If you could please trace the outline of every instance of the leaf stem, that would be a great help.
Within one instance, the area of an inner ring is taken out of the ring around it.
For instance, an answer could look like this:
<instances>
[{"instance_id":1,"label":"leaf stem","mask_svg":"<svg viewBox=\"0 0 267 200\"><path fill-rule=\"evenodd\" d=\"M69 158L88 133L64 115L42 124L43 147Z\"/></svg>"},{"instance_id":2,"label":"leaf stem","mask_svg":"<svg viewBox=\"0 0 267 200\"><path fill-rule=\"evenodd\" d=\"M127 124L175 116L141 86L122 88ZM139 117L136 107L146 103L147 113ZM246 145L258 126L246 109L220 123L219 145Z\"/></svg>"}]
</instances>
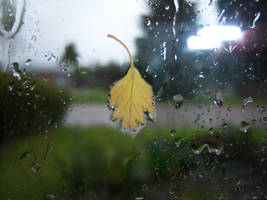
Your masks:
<instances>
[{"instance_id":1,"label":"leaf stem","mask_svg":"<svg viewBox=\"0 0 267 200\"><path fill-rule=\"evenodd\" d=\"M109 34L107 36L119 42L126 50L129 56L130 60L130 64L131 68L134 68L133 59L130 51L126 45L119 39L113 35Z\"/></svg>"}]
</instances>

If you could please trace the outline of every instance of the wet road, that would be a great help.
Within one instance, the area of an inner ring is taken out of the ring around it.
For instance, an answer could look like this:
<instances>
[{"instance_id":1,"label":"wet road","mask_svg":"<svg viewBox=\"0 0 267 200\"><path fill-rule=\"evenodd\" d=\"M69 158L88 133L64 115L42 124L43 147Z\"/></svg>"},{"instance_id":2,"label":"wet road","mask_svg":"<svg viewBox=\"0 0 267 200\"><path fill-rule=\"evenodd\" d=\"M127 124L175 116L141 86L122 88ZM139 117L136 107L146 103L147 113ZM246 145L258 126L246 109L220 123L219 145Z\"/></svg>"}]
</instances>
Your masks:
<instances>
[{"instance_id":1,"label":"wet road","mask_svg":"<svg viewBox=\"0 0 267 200\"><path fill-rule=\"evenodd\" d=\"M157 113L156 120L153 122L148 122L148 126L157 126L180 127L187 126L210 127L219 126L225 124L230 125L239 126L242 121L248 122L252 127L262 127L267 128L267 112L262 112L257 109L256 105L248 105L245 110L242 110L241 106L226 106L218 107L214 105L205 105L201 106L185 105L178 109L169 105L163 104L156 107ZM99 125L114 126L117 122L111 121L111 112L106 105L100 104L75 104L70 106L65 116L64 125L69 126L86 126Z\"/></svg>"}]
</instances>

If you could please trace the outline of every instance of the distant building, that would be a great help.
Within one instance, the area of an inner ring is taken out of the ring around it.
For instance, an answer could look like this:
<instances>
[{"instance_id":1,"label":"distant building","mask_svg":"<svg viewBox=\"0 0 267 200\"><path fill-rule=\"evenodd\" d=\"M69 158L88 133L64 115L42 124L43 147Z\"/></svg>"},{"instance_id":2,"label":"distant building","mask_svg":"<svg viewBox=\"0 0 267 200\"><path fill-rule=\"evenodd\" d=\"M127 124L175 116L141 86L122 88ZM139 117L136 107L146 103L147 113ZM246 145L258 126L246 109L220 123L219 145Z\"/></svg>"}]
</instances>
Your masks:
<instances>
[{"instance_id":1,"label":"distant building","mask_svg":"<svg viewBox=\"0 0 267 200\"><path fill-rule=\"evenodd\" d=\"M33 68L32 66L29 70L30 73L39 80L46 83L54 84L58 86L65 87L71 86L72 85L71 76L71 71L67 71L61 70L57 66L46 68L48 67L39 67L41 66Z\"/></svg>"}]
</instances>

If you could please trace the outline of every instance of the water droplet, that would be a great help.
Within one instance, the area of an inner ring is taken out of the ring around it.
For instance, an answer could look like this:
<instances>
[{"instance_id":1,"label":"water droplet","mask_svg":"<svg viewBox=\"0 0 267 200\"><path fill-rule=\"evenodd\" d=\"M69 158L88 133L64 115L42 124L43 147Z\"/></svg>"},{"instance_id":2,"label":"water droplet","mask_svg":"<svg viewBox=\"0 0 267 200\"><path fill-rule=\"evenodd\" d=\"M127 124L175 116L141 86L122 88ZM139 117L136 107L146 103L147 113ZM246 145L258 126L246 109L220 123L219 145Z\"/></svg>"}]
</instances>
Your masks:
<instances>
[{"instance_id":1,"label":"water droplet","mask_svg":"<svg viewBox=\"0 0 267 200\"><path fill-rule=\"evenodd\" d=\"M154 120L152 114L150 112L146 111L144 113L146 114L147 118L149 121L153 121Z\"/></svg>"},{"instance_id":2,"label":"water droplet","mask_svg":"<svg viewBox=\"0 0 267 200\"><path fill-rule=\"evenodd\" d=\"M201 115L199 114L197 114L194 118L194 123L196 124L200 119Z\"/></svg>"},{"instance_id":3,"label":"water droplet","mask_svg":"<svg viewBox=\"0 0 267 200\"><path fill-rule=\"evenodd\" d=\"M237 45L230 45L229 48L229 53L231 54L237 47Z\"/></svg>"},{"instance_id":4,"label":"water droplet","mask_svg":"<svg viewBox=\"0 0 267 200\"><path fill-rule=\"evenodd\" d=\"M27 66L30 66L32 62L32 60L31 59L27 59L25 62L26 67Z\"/></svg>"},{"instance_id":5,"label":"water droplet","mask_svg":"<svg viewBox=\"0 0 267 200\"><path fill-rule=\"evenodd\" d=\"M227 123L223 123L220 127L223 129L225 129L229 126L228 125ZM225 122L225 119L222 119L222 122Z\"/></svg>"},{"instance_id":6,"label":"water droplet","mask_svg":"<svg viewBox=\"0 0 267 200\"><path fill-rule=\"evenodd\" d=\"M15 82L13 81L11 81L8 86L8 90L11 91L13 90Z\"/></svg>"},{"instance_id":7,"label":"water droplet","mask_svg":"<svg viewBox=\"0 0 267 200\"><path fill-rule=\"evenodd\" d=\"M211 95L211 90L210 89L206 89L205 92L206 95Z\"/></svg>"},{"instance_id":8,"label":"water droplet","mask_svg":"<svg viewBox=\"0 0 267 200\"><path fill-rule=\"evenodd\" d=\"M169 5L166 5L165 8L165 10L169 10L170 6L169 8Z\"/></svg>"},{"instance_id":9,"label":"water droplet","mask_svg":"<svg viewBox=\"0 0 267 200\"><path fill-rule=\"evenodd\" d=\"M35 173L39 172L40 168L41 170L41 165L37 162L36 161L32 161L30 169L33 173Z\"/></svg>"},{"instance_id":10,"label":"water droplet","mask_svg":"<svg viewBox=\"0 0 267 200\"><path fill-rule=\"evenodd\" d=\"M182 138L181 137L177 137L174 142L175 146L178 148L179 148L182 142Z\"/></svg>"},{"instance_id":11,"label":"water droplet","mask_svg":"<svg viewBox=\"0 0 267 200\"><path fill-rule=\"evenodd\" d=\"M212 126L209 130L209 133L212 135L214 135L213 128Z\"/></svg>"},{"instance_id":12,"label":"water droplet","mask_svg":"<svg viewBox=\"0 0 267 200\"><path fill-rule=\"evenodd\" d=\"M21 155L20 157L19 155L19 159L23 159L30 156L30 152L27 151L22 154Z\"/></svg>"},{"instance_id":13,"label":"water droplet","mask_svg":"<svg viewBox=\"0 0 267 200\"><path fill-rule=\"evenodd\" d=\"M236 184L236 189L235 187L236 191L240 192L244 192L244 187L241 183L241 181L238 181Z\"/></svg>"},{"instance_id":14,"label":"water droplet","mask_svg":"<svg viewBox=\"0 0 267 200\"><path fill-rule=\"evenodd\" d=\"M22 96L23 95L23 91L20 89L15 93L19 96Z\"/></svg>"},{"instance_id":15,"label":"water droplet","mask_svg":"<svg viewBox=\"0 0 267 200\"><path fill-rule=\"evenodd\" d=\"M53 60L56 60L56 56L51 52L48 52L48 53L43 56L47 59L47 60L49 63Z\"/></svg>"},{"instance_id":16,"label":"water droplet","mask_svg":"<svg viewBox=\"0 0 267 200\"><path fill-rule=\"evenodd\" d=\"M209 153L215 153L216 155L220 155L222 152L224 148L224 146L220 146L219 148L211 148L208 144L204 144L202 145L197 149L193 149L193 152L196 154L201 154L206 148L208 152Z\"/></svg>"},{"instance_id":17,"label":"water droplet","mask_svg":"<svg viewBox=\"0 0 267 200\"><path fill-rule=\"evenodd\" d=\"M173 95L173 100L175 104L176 109L179 109L182 105L184 101L184 99L182 95L175 95L174 97Z\"/></svg>"},{"instance_id":18,"label":"water droplet","mask_svg":"<svg viewBox=\"0 0 267 200\"><path fill-rule=\"evenodd\" d=\"M174 137L175 135L176 137L176 130L174 129L173 128L170 132L170 136Z\"/></svg>"},{"instance_id":19,"label":"water droplet","mask_svg":"<svg viewBox=\"0 0 267 200\"><path fill-rule=\"evenodd\" d=\"M243 106L247 106L249 104L254 102L254 99L251 97L249 97L243 100Z\"/></svg>"},{"instance_id":20,"label":"water droplet","mask_svg":"<svg viewBox=\"0 0 267 200\"><path fill-rule=\"evenodd\" d=\"M262 113L266 112L265 111L265 106L263 106L257 105L257 106L256 110Z\"/></svg>"},{"instance_id":21,"label":"water droplet","mask_svg":"<svg viewBox=\"0 0 267 200\"><path fill-rule=\"evenodd\" d=\"M151 22L148 18L145 22L146 25L149 26L151 25Z\"/></svg>"},{"instance_id":22,"label":"water droplet","mask_svg":"<svg viewBox=\"0 0 267 200\"><path fill-rule=\"evenodd\" d=\"M203 177L204 179L204 176L200 174L197 176L202 179Z\"/></svg>"},{"instance_id":23,"label":"water droplet","mask_svg":"<svg viewBox=\"0 0 267 200\"><path fill-rule=\"evenodd\" d=\"M30 88L30 91L33 91L35 89L36 85L36 81L35 80Z\"/></svg>"},{"instance_id":24,"label":"water droplet","mask_svg":"<svg viewBox=\"0 0 267 200\"><path fill-rule=\"evenodd\" d=\"M158 97L157 99L156 97L156 102L163 102L164 100L164 98Z\"/></svg>"},{"instance_id":25,"label":"water droplet","mask_svg":"<svg viewBox=\"0 0 267 200\"><path fill-rule=\"evenodd\" d=\"M218 99L214 99L214 101L215 105L220 107L224 104L223 103L222 101Z\"/></svg>"},{"instance_id":26,"label":"water droplet","mask_svg":"<svg viewBox=\"0 0 267 200\"><path fill-rule=\"evenodd\" d=\"M243 133L247 133L249 128L250 128L250 124L249 123L245 121L241 121L240 126L240 131L245 132Z\"/></svg>"},{"instance_id":27,"label":"water droplet","mask_svg":"<svg viewBox=\"0 0 267 200\"><path fill-rule=\"evenodd\" d=\"M257 121L256 119L252 119L251 122L251 124L255 125Z\"/></svg>"},{"instance_id":28,"label":"water droplet","mask_svg":"<svg viewBox=\"0 0 267 200\"><path fill-rule=\"evenodd\" d=\"M15 77L19 80L21 80L21 72L19 68L19 64L17 63L12 63L12 71L13 77Z\"/></svg>"},{"instance_id":29,"label":"water droplet","mask_svg":"<svg viewBox=\"0 0 267 200\"><path fill-rule=\"evenodd\" d=\"M115 106L113 106L107 105L107 106L110 110L115 111L116 110Z\"/></svg>"},{"instance_id":30,"label":"water droplet","mask_svg":"<svg viewBox=\"0 0 267 200\"><path fill-rule=\"evenodd\" d=\"M38 36L34 35L31 37L31 41L36 42L37 41L37 37Z\"/></svg>"},{"instance_id":31,"label":"water droplet","mask_svg":"<svg viewBox=\"0 0 267 200\"><path fill-rule=\"evenodd\" d=\"M38 98L40 97L40 94L37 90L34 95L37 99Z\"/></svg>"},{"instance_id":32,"label":"water droplet","mask_svg":"<svg viewBox=\"0 0 267 200\"><path fill-rule=\"evenodd\" d=\"M37 170L33 167L30 168L30 169L33 173L37 173Z\"/></svg>"},{"instance_id":33,"label":"water droplet","mask_svg":"<svg viewBox=\"0 0 267 200\"><path fill-rule=\"evenodd\" d=\"M56 122L54 126L55 129L58 129L59 128L59 124Z\"/></svg>"},{"instance_id":34,"label":"water droplet","mask_svg":"<svg viewBox=\"0 0 267 200\"><path fill-rule=\"evenodd\" d=\"M146 69L146 72L148 72L150 67L149 64Z\"/></svg>"},{"instance_id":35,"label":"water droplet","mask_svg":"<svg viewBox=\"0 0 267 200\"><path fill-rule=\"evenodd\" d=\"M232 107L230 106L228 106L227 109L227 111L231 112L232 111Z\"/></svg>"},{"instance_id":36,"label":"water droplet","mask_svg":"<svg viewBox=\"0 0 267 200\"><path fill-rule=\"evenodd\" d=\"M49 125L53 124L54 120L54 118L52 116L48 121L48 125Z\"/></svg>"},{"instance_id":37,"label":"water droplet","mask_svg":"<svg viewBox=\"0 0 267 200\"><path fill-rule=\"evenodd\" d=\"M174 56L175 61L179 60L178 59L178 57L176 53Z\"/></svg>"},{"instance_id":38,"label":"water droplet","mask_svg":"<svg viewBox=\"0 0 267 200\"><path fill-rule=\"evenodd\" d=\"M221 21L221 24L226 24L227 17L223 17Z\"/></svg>"},{"instance_id":39,"label":"water droplet","mask_svg":"<svg viewBox=\"0 0 267 200\"><path fill-rule=\"evenodd\" d=\"M214 100L214 104L219 107L223 106L223 99L221 91L220 91L216 93L216 96Z\"/></svg>"},{"instance_id":40,"label":"water droplet","mask_svg":"<svg viewBox=\"0 0 267 200\"><path fill-rule=\"evenodd\" d=\"M55 199L55 195L51 194L47 194L46 197L52 200Z\"/></svg>"}]
</instances>

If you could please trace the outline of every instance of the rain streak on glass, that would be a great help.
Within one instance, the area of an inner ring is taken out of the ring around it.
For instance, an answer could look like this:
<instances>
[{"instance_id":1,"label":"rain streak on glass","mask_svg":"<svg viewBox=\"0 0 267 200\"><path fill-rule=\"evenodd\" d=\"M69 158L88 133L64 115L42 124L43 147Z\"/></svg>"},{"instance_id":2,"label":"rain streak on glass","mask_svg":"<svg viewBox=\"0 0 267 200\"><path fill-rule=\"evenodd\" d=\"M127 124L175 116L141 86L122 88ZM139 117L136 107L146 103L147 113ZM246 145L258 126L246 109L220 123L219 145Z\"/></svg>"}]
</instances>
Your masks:
<instances>
[{"instance_id":1,"label":"rain streak on glass","mask_svg":"<svg viewBox=\"0 0 267 200\"><path fill-rule=\"evenodd\" d=\"M208 144L204 144L197 149L193 149L193 152L196 154L201 154L206 148L208 152L211 153L215 153L216 155L220 155L222 152L224 147L222 146L221 146L218 148L211 148Z\"/></svg>"},{"instance_id":2,"label":"rain streak on glass","mask_svg":"<svg viewBox=\"0 0 267 200\"><path fill-rule=\"evenodd\" d=\"M256 27L256 23L259 19L261 15L260 11L259 13L258 11L255 15L255 17L253 21L252 26L249 28L255 28Z\"/></svg>"},{"instance_id":3,"label":"rain streak on glass","mask_svg":"<svg viewBox=\"0 0 267 200\"><path fill-rule=\"evenodd\" d=\"M249 97L243 100L243 106L248 106L246 105L250 104L254 102L254 99L251 97Z\"/></svg>"},{"instance_id":4,"label":"rain streak on glass","mask_svg":"<svg viewBox=\"0 0 267 200\"><path fill-rule=\"evenodd\" d=\"M18 32L22 24L22 19L24 14L25 8L25 1L23 0L14 0L6 1L0 1L0 8L1 12L0 23L0 31L1 47L0 64L2 64L5 69L3 70L7 71L11 61L11 54L13 50L14 46L14 39Z\"/></svg>"},{"instance_id":5,"label":"rain streak on glass","mask_svg":"<svg viewBox=\"0 0 267 200\"><path fill-rule=\"evenodd\" d=\"M178 0L174 0L175 10L174 16L173 19L173 27L172 28L174 37L176 38L176 32L175 28L176 24L176 20L177 14L179 10L179 1Z\"/></svg>"}]
</instances>

